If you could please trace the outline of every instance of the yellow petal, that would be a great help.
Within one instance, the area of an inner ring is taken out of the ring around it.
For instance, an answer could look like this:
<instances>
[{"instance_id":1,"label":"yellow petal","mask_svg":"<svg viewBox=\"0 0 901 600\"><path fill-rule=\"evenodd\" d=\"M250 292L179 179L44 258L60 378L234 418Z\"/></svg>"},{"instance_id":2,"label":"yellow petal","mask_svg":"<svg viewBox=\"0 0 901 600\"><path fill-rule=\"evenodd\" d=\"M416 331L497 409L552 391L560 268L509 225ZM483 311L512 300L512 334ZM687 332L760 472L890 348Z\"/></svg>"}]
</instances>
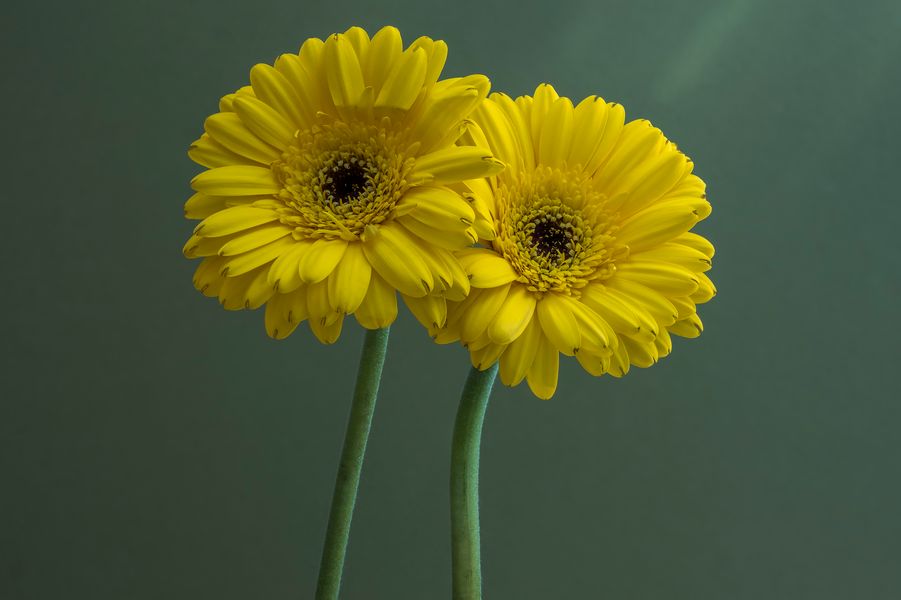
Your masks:
<instances>
[{"instance_id":1,"label":"yellow petal","mask_svg":"<svg viewBox=\"0 0 901 600\"><path fill-rule=\"evenodd\" d=\"M639 253L634 253L630 256L636 260L645 261L649 260L667 262L678 265L694 273L704 272L710 269L712 265L711 260L701 251L688 246L676 243L665 243Z\"/></svg>"},{"instance_id":2,"label":"yellow petal","mask_svg":"<svg viewBox=\"0 0 901 600\"><path fill-rule=\"evenodd\" d=\"M689 338L694 338L699 336L703 331L703 323L697 314L693 314L686 318L679 320L668 328L669 331L682 337Z\"/></svg>"},{"instance_id":3,"label":"yellow petal","mask_svg":"<svg viewBox=\"0 0 901 600\"><path fill-rule=\"evenodd\" d=\"M527 374L527 382L534 395L541 399L550 399L556 390L559 370L559 354L553 343L541 334L538 342L535 356Z\"/></svg>"},{"instance_id":4,"label":"yellow petal","mask_svg":"<svg viewBox=\"0 0 901 600\"><path fill-rule=\"evenodd\" d=\"M390 224L377 227L367 225L364 235L363 249L367 259L373 267L385 281L403 294L413 297L420 297L428 294L435 287L432 273L402 227Z\"/></svg>"},{"instance_id":5,"label":"yellow petal","mask_svg":"<svg viewBox=\"0 0 901 600\"><path fill-rule=\"evenodd\" d=\"M547 114L551 106L560 97L550 84L543 83L536 88L531 105L530 116L530 125L532 136L533 144L536 150L540 147L540 139L543 132Z\"/></svg>"},{"instance_id":6,"label":"yellow petal","mask_svg":"<svg viewBox=\"0 0 901 600\"><path fill-rule=\"evenodd\" d=\"M694 293L698 288L699 283L698 278L699 274L692 273L683 268L671 264L651 261L643 262L630 260L617 266L616 277L632 280L666 295L684 296Z\"/></svg>"},{"instance_id":7,"label":"yellow petal","mask_svg":"<svg viewBox=\"0 0 901 600\"><path fill-rule=\"evenodd\" d=\"M602 189L610 189L611 183L629 173L633 168L657 154L657 149L665 143L665 139L661 131L653 126L646 120L640 119L631 122L624 126L619 140L606 162L599 170L595 177L595 183Z\"/></svg>"},{"instance_id":8,"label":"yellow petal","mask_svg":"<svg viewBox=\"0 0 901 600\"><path fill-rule=\"evenodd\" d=\"M335 106L341 107L354 105L362 95L365 85L358 57L352 44L344 35L336 34L331 36L326 43L324 56L329 90Z\"/></svg>"},{"instance_id":9,"label":"yellow petal","mask_svg":"<svg viewBox=\"0 0 901 600\"><path fill-rule=\"evenodd\" d=\"M290 81L280 72L275 68L266 64L257 64L250 70L250 78L256 97L271 107L292 124L295 129L309 124L299 104L299 100Z\"/></svg>"},{"instance_id":10,"label":"yellow petal","mask_svg":"<svg viewBox=\"0 0 901 600\"><path fill-rule=\"evenodd\" d=\"M469 275L471 286L479 288L492 288L512 282L516 279L517 274L506 260L493 251L485 249L475 249L458 255L461 265Z\"/></svg>"},{"instance_id":11,"label":"yellow petal","mask_svg":"<svg viewBox=\"0 0 901 600\"><path fill-rule=\"evenodd\" d=\"M555 293L548 293L537 302L537 313L543 333L551 342L558 351L568 356L572 356L577 351L581 344L581 335L579 326L567 302Z\"/></svg>"},{"instance_id":12,"label":"yellow petal","mask_svg":"<svg viewBox=\"0 0 901 600\"><path fill-rule=\"evenodd\" d=\"M475 216L473 209L460 194L444 187L428 186L417 186L408 191L397 205L400 210L408 210L407 214L431 227L442 229L467 229L472 223Z\"/></svg>"},{"instance_id":13,"label":"yellow petal","mask_svg":"<svg viewBox=\"0 0 901 600\"><path fill-rule=\"evenodd\" d=\"M186 202L184 208L185 217L191 219L203 219L217 212L226 208L226 199L222 197L212 196L200 193L194 193Z\"/></svg>"},{"instance_id":14,"label":"yellow petal","mask_svg":"<svg viewBox=\"0 0 901 600\"><path fill-rule=\"evenodd\" d=\"M707 302L715 296L717 292L715 285L706 274L697 274L696 276L698 280L698 289L691 295L691 299L698 304L702 304Z\"/></svg>"},{"instance_id":15,"label":"yellow petal","mask_svg":"<svg viewBox=\"0 0 901 600\"><path fill-rule=\"evenodd\" d=\"M246 126L252 133L272 146L282 151L292 143L297 128L277 111L259 99L248 97L238 97L234 103L235 111Z\"/></svg>"},{"instance_id":16,"label":"yellow petal","mask_svg":"<svg viewBox=\"0 0 901 600\"><path fill-rule=\"evenodd\" d=\"M625 376L630 371L630 364L628 350L626 344L622 343L616 346L610 358L610 364L607 372L617 378Z\"/></svg>"},{"instance_id":17,"label":"yellow petal","mask_svg":"<svg viewBox=\"0 0 901 600\"><path fill-rule=\"evenodd\" d=\"M400 32L395 27L387 26L377 32L372 38L364 68L364 79L367 84L372 86L377 93L387 78L389 72L399 59L403 50Z\"/></svg>"},{"instance_id":18,"label":"yellow petal","mask_svg":"<svg viewBox=\"0 0 901 600\"><path fill-rule=\"evenodd\" d=\"M412 233L429 244L448 250L460 250L470 246L477 242L477 236L473 228L439 229L426 224L411 216L405 215L397 218L396 221Z\"/></svg>"},{"instance_id":19,"label":"yellow petal","mask_svg":"<svg viewBox=\"0 0 901 600\"><path fill-rule=\"evenodd\" d=\"M604 126L602 135L598 139L595 148L591 153L585 166L585 171L590 174L595 173L602 164L606 161L615 145L618 143L624 128L625 112L621 104L614 103L608 103L608 114Z\"/></svg>"},{"instance_id":20,"label":"yellow petal","mask_svg":"<svg viewBox=\"0 0 901 600\"><path fill-rule=\"evenodd\" d=\"M211 195L226 196L240 196L273 194L278 192L281 188L270 169L256 166L234 165L215 168L199 173L191 182L192 188L196 191Z\"/></svg>"},{"instance_id":21,"label":"yellow petal","mask_svg":"<svg viewBox=\"0 0 901 600\"><path fill-rule=\"evenodd\" d=\"M628 245L633 252L639 252L644 249L651 248L673 239L689 230L698 220L698 214L689 206L675 204L662 207L658 206L653 206L635 215L624 222L617 234L617 240Z\"/></svg>"},{"instance_id":22,"label":"yellow petal","mask_svg":"<svg viewBox=\"0 0 901 600\"><path fill-rule=\"evenodd\" d=\"M249 206L235 206L219 211L208 217L195 228L195 233L204 237L221 237L278 220L278 214L268 209Z\"/></svg>"},{"instance_id":23,"label":"yellow petal","mask_svg":"<svg viewBox=\"0 0 901 600\"><path fill-rule=\"evenodd\" d=\"M577 360L582 367L590 374L594 376L600 376L607 372L610 366L612 352L608 350L604 353L595 352L591 352L585 349L581 349L576 355Z\"/></svg>"},{"instance_id":24,"label":"yellow petal","mask_svg":"<svg viewBox=\"0 0 901 600\"><path fill-rule=\"evenodd\" d=\"M332 240L322 238L315 241L309 248L299 262L299 276L305 283L317 283L329 276L338 264L345 252L348 245L346 241L338 239Z\"/></svg>"},{"instance_id":25,"label":"yellow petal","mask_svg":"<svg viewBox=\"0 0 901 600\"><path fill-rule=\"evenodd\" d=\"M217 297L225 278L220 275L220 271L222 267L222 259L217 256L210 258L205 258L196 269L193 278L193 284L196 289L206 296L211 297Z\"/></svg>"},{"instance_id":26,"label":"yellow petal","mask_svg":"<svg viewBox=\"0 0 901 600\"><path fill-rule=\"evenodd\" d=\"M573 106L569 98L559 98L551 105L542 128L539 149L539 163L554 167L562 167L569 155L573 131Z\"/></svg>"},{"instance_id":27,"label":"yellow petal","mask_svg":"<svg viewBox=\"0 0 901 600\"><path fill-rule=\"evenodd\" d=\"M490 343L478 349L471 349L470 354L471 363L476 369L484 371L498 360L505 347L500 345Z\"/></svg>"},{"instance_id":28,"label":"yellow petal","mask_svg":"<svg viewBox=\"0 0 901 600\"><path fill-rule=\"evenodd\" d=\"M188 155L191 160L205 167L210 168L239 164L250 164L256 162L246 157L233 152L212 139L209 134L205 133L199 139L192 143L188 151Z\"/></svg>"},{"instance_id":29,"label":"yellow petal","mask_svg":"<svg viewBox=\"0 0 901 600\"><path fill-rule=\"evenodd\" d=\"M284 54L275 61L275 68L291 86L295 100L294 108L301 118L300 124L308 127L316 123L316 110L325 108L323 99L324 93L317 93L320 86L316 82L303 67L299 56L291 54Z\"/></svg>"},{"instance_id":30,"label":"yellow petal","mask_svg":"<svg viewBox=\"0 0 901 600\"><path fill-rule=\"evenodd\" d=\"M473 115L473 120L478 124L485 136L491 150L495 157L507 165L513 174L517 173L521 166L521 151L512 127L503 109L494 100L480 103Z\"/></svg>"},{"instance_id":31,"label":"yellow petal","mask_svg":"<svg viewBox=\"0 0 901 600\"><path fill-rule=\"evenodd\" d=\"M332 344L336 342L340 336L344 320L343 315L339 315L339 317L331 322L326 322L310 319L308 323L311 330L320 342L324 344Z\"/></svg>"},{"instance_id":32,"label":"yellow petal","mask_svg":"<svg viewBox=\"0 0 901 600\"><path fill-rule=\"evenodd\" d=\"M305 240L297 242L294 247L289 249L278 257L273 263L269 271L269 282L271 286L282 294L286 294L295 290L301 286L303 282L300 277L299 272L299 264L301 259L311 246L312 242Z\"/></svg>"},{"instance_id":33,"label":"yellow petal","mask_svg":"<svg viewBox=\"0 0 901 600\"><path fill-rule=\"evenodd\" d=\"M282 238L253 250L239 255L226 258L223 264L222 274L231 277L239 276L273 261L280 255L293 247L296 242L291 238Z\"/></svg>"},{"instance_id":34,"label":"yellow petal","mask_svg":"<svg viewBox=\"0 0 901 600\"><path fill-rule=\"evenodd\" d=\"M502 110L506 115L519 152L520 157L526 170L532 170L535 166L535 155L529 122L527 117L516 103L508 95L501 93L492 93L491 98Z\"/></svg>"},{"instance_id":35,"label":"yellow petal","mask_svg":"<svg viewBox=\"0 0 901 600\"><path fill-rule=\"evenodd\" d=\"M678 312L672 304L660 293L640 283L627 279L614 276L605 282L607 287L620 292L632 303L636 303L652 314L656 321L665 326L671 324L676 320Z\"/></svg>"},{"instance_id":36,"label":"yellow petal","mask_svg":"<svg viewBox=\"0 0 901 600\"><path fill-rule=\"evenodd\" d=\"M204 123L205 130L211 138L233 153L246 158L231 164L240 164L250 162L255 162L266 165L280 158L280 152L249 129L244 122L235 112L220 112L208 117Z\"/></svg>"},{"instance_id":37,"label":"yellow petal","mask_svg":"<svg viewBox=\"0 0 901 600\"><path fill-rule=\"evenodd\" d=\"M366 329L377 329L386 327L393 323L397 315L397 302L395 289L383 280L377 273L373 271L369 287L363 301L354 313L355 319Z\"/></svg>"},{"instance_id":38,"label":"yellow petal","mask_svg":"<svg viewBox=\"0 0 901 600\"><path fill-rule=\"evenodd\" d=\"M603 135L604 128L609 112L609 107L602 98L595 96L588 96L575 107L573 115L573 130L578 133L573 136L567 162L572 165L579 165L586 166L595 148Z\"/></svg>"},{"instance_id":39,"label":"yellow petal","mask_svg":"<svg viewBox=\"0 0 901 600\"><path fill-rule=\"evenodd\" d=\"M368 35L365 30L358 26L352 26L346 30L343 34L351 43L359 59L361 65L365 63L370 45L370 40Z\"/></svg>"},{"instance_id":40,"label":"yellow petal","mask_svg":"<svg viewBox=\"0 0 901 600\"><path fill-rule=\"evenodd\" d=\"M446 301L443 297L431 295L418 298L412 298L408 296L404 296L404 301L417 320L433 335L446 323L447 315L447 306Z\"/></svg>"},{"instance_id":41,"label":"yellow petal","mask_svg":"<svg viewBox=\"0 0 901 600\"><path fill-rule=\"evenodd\" d=\"M274 292L266 283L266 268L261 267L236 277L228 277L223 283L219 293L219 301L226 310L254 309L262 305Z\"/></svg>"},{"instance_id":42,"label":"yellow petal","mask_svg":"<svg viewBox=\"0 0 901 600\"><path fill-rule=\"evenodd\" d=\"M299 323L306 319L307 314L306 303L306 289L300 289L287 294L277 293L267 302L266 307L264 321L268 335L275 339L283 339L292 333Z\"/></svg>"},{"instance_id":43,"label":"yellow petal","mask_svg":"<svg viewBox=\"0 0 901 600\"><path fill-rule=\"evenodd\" d=\"M647 342L651 342L657 337L659 329L656 319L639 304L617 290L599 285L590 285L583 289L582 301L586 304L606 321L615 332Z\"/></svg>"},{"instance_id":44,"label":"yellow petal","mask_svg":"<svg viewBox=\"0 0 901 600\"><path fill-rule=\"evenodd\" d=\"M441 142L449 135L459 135L460 127L464 125L464 120L482 100L479 90L474 87L460 89L452 88L450 92L437 95L433 93L426 97L421 118L418 118L411 137L421 142L421 151L428 152L436 148L442 147Z\"/></svg>"},{"instance_id":45,"label":"yellow petal","mask_svg":"<svg viewBox=\"0 0 901 600\"><path fill-rule=\"evenodd\" d=\"M623 338L623 344L628 351L629 360L631 364L643 368L647 368L656 363L659 357L658 351L653 343L644 343L628 338Z\"/></svg>"},{"instance_id":46,"label":"yellow petal","mask_svg":"<svg viewBox=\"0 0 901 600\"><path fill-rule=\"evenodd\" d=\"M507 295L502 306L488 328L487 333L492 342L503 345L510 344L520 336L532 320L535 310L536 300L534 294L523 285L514 284Z\"/></svg>"},{"instance_id":47,"label":"yellow petal","mask_svg":"<svg viewBox=\"0 0 901 600\"><path fill-rule=\"evenodd\" d=\"M673 240L673 242L685 245L695 249L703 253L709 259L713 258L715 251L714 247L710 241L699 235L692 232L686 232Z\"/></svg>"},{"instance_id":48,"label":"yellow petal","mask_svg":"<svg viewBox=\"0 0 901 600\"><path fill-rule=\"evenodd\" d=\"M261 227L242 235L237 236L223 244L218 253L222 256L231 256L241 254L260 247L282 238L291 234L292 229L279 223L270 225Z\"/></svg>"},{"instance_id":49,"label":"yellow petal","mask_svg":"<svg viewBox=\"0 0 901 600\"><path fill-rule=\"evenodd\" d=\"M371 275L371 267L364 254L361 244L357 243L349 243L346 248L343 257L328 279L329 300L335 309L346 314L353 313L361 304L369 287Z\"/></svg>"},{"instance_id":50,"label":"yellow petal","mask_svg":"<svg viewBox=\"0 0 901 600\"><path fill-rule=\"evenodd\" d=\"M440 184L451 183L493 175L503 170L504 165L492 156L490 152L483 148L454 146L430 153L416 159L410 177L413 181L421 178L434 184Z\"/></svg>"},{"instance_id":51,"label":"yellow petal","mask_svg":"<svg viewBox=\"0 0 901 600\"><path fill-rule=\"evenodd\" d=\"M490 323L495 318L503 304L510 288L510 284L483 290L477 301L470 304L461 318L461 337L464 342L472 342L485 334Z\"/></svg>"},{"instance_id":52,"label":"yellow petal","mask_svg":"<svg viewBox=\"0 0 901 600\"><path fill-rule=\"evenodd\" d=\"M428 64L426 52L421 49L411 49L406 52L395 63L388 75L376 99L375 106L381 108L392 108L404 110L409 110L417 98L422 88Z\"/></svg>"},{"instance_id":53,"label":"yellow petal","mask_svg":"<svg viewBox=\"0 0 901 600\"><path fill-rule=\"evenodd\" d=\"M623 216L630 215L647 206L667 193L681 178L685 170L685 166L688 160L684 155L676 150L671 144L671 149L639 168L633 169L609 188L611 196L621 192L628 192L629 196L619 211Z\"/></svg>"},{"instance_id":54,"label":"yellow petal","mask_svg":"<svg viewBox=\"0 0 901 600\"><path fill-rule=\"evenodd\" d=\"M533 316L528 322L524 330L506 349L500 358L500 374L502 382L506 385L511 386L518 385L525 377L532 364L538 348L541 336L541 329L537 319Z\"/></svg>"},{"instance_id":55,"label":"yellow petal","mask_svg":"<svg viewBox=\"0 0 901 600\"><path fill-rule=\"evenodd\" d=\"M448 50L446 43L441 40L433 40L430 38L423 36L413 42L409 47L414 50L420 48L425 51L428 58L428 64L423 86L428 87L436 83L438 79L446 61Z\"/></svg>"}]
</instances>

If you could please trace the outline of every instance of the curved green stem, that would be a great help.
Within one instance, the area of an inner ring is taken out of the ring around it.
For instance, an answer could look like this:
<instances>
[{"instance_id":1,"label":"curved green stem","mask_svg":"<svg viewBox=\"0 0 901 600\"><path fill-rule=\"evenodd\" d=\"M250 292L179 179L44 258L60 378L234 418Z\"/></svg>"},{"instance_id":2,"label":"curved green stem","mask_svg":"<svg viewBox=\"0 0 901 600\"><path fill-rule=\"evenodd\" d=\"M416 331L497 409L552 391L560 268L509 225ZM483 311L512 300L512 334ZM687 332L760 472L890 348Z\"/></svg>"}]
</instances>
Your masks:
<instances>
[{"instance_id":1,"label":"curved green stem","mask_svg":"<svg viewBox=\"0 0 901 600\"><path fill-rule=\"evenodd\" d=\"M336 600L338 596L353 512L368 438L386 352L389 333L388 328L367 331L365 338L357 376L357 380L335 486L322 557L315 600Z\"/></svg>"},{"instance_id":2,"label":"curved green stem","mask_svg":"<svg viewBox=\"0 0 901 600\"><path fill-rule=\"evenodd\" d=\"M480 447L482 426L490 394L498 369L497 362L484 372L472 367L463 390L453 433L450 488L451 498L453 600L481 600L480 532L479 523L479 496L478 491Z\"/></svg>"}]
</instances>

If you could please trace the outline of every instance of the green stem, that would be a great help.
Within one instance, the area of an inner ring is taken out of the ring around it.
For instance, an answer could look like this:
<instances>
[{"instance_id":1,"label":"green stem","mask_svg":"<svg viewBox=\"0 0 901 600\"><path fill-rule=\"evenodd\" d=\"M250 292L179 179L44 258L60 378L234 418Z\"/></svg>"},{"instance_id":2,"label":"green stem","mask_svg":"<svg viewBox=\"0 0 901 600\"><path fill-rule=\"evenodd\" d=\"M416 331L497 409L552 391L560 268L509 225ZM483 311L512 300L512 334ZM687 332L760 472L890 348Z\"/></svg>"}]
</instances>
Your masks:
<instances>
[{"instance_id":1,"label":"green stem","mask_svg":"<svg viewBox=\"0 0 901 600\"><path fill-rule=\"evenodd\" d=\"M358 370L356 385L335 486L322 557L315 600L337 600L339 591L353 512L368 438L388 342L389 328L367 331Z\"/></svg>"},{"instance_id":2,"label":"green stem","mask_svg":"<svg viewBox=\"0 0 901 600\"><path fill-rule=\"evenodd\" d=\"M451 503L453 600L481 600L480 532L479 521L479 495L478 491L480 446L482 426L490 394L498 369L497 362L484 372L472 367L463 390L453 433L451 468Z\"/></svg>"}]
</instances>

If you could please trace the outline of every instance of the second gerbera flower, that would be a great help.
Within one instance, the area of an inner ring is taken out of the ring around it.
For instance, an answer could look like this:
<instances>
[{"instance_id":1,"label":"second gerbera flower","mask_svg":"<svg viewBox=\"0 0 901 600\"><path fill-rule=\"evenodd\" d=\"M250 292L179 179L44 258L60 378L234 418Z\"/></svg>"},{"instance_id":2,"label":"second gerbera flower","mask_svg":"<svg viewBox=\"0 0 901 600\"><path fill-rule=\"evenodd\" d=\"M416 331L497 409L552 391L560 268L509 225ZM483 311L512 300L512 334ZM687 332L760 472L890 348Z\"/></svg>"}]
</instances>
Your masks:
<instances>
[{"instance_id":1,"label":"second gerbera flower","mask_svg":"<svg viewBox=\"0 0 901 600\"><path fill-rule=\"evenodd\" d=\"M306 319L318 339L329 344L339 337L345 314L353 314L365 328L387 327L397 317L396 291L414 305L418 299L435 294L463 299L470 286L452 251L473 244L480 217L454 187L462 180L494 174L503 168L484 148L454 146L466 117L488 93L489 81L482 75L438 81L448 50L443 42L421 37L404 50L398 30L387 26L371 38L358 27L322 40L309 39L297 54L282 55L273 66L258 64L251 70L251 85L221 99L220 112L206 119L204 135L192 145L189 156L207 169L191 181L196 193L184 207L188 218L203 219L185 246L185 256L203 258L193 282L207 296L217 296L226 309L256 308L266 304L266 329L272 337L284 338Z\"/></svg>"},{"instance_id":2,"label":"second gerbera flower","mask_svg":"<svg viewBox=\"0 0 901 600\"><path fill-rule=\"evenodd\" d=\"M502 382L511 386L525 379L535 395L548 399L556 389L560 354L574 356L589 373L624 376L631 365L648 367L672 349L670 333L693 338L703 329L695 305L708 301L716 291L704 272L710 268L714 246L689 230L710 213L704 182L691 172L694 164L645 119L625 124L623 107L591 96L575 107L546 84L516 101L495 93L474 112L470 143L490 148L508 167L496 177L468 182L477 205L484 205L493 216L493 230L480 249L463 250L458 254L471 279L472 292L463 302L449 302L446 328L432 328L438 342L461 340L469 349L474 367L486 369L499 359Z\"/></svg>"}]
</instances>

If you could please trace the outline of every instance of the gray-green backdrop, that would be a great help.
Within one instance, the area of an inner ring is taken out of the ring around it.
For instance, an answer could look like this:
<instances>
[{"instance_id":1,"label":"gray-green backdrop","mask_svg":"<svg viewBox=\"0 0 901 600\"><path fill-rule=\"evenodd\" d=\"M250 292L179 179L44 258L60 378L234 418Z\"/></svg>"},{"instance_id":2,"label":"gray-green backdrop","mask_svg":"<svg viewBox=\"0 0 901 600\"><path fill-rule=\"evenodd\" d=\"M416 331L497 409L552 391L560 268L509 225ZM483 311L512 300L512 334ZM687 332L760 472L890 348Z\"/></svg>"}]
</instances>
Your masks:
<instances>
[{"instance_id":1,"label":"gray-green backdrop","mask_svg":"<svg viewBox=\"0 0 901 600\"><path fill-rule=\"evenodd\" d=\"M2 76L2 395L0 419L0 595L4 599L311 598L360 342L361 330L350 325L337 345L323 348L305 329L280 344L265 337L261 313L227 313L191 288L192 265L179 252L193 225L181 218L195 167L184 154L221 95L245 83L251 66L297 48L302 40L359 24L370 30L395 23L408 41L425 34L449 42L448 76L483 71L498 89L518 96L546 80L574 99L595 93L624 104L630 117L648 117L694 158L715 210L701 228L718 246L712 275L721 294L701 311L707 330L699 340L677 340L672 357L620 380L591 378L567 360L555 400L539 402L524 389L497 389L488 411L482 457L484 585L486 599L608 598L627 599L893 599L901 597L901 506L898 373L899 185L901 6L893 0L849 2L753 0L585 0L541 3L357 1L48 2L5 3L0 17ZM395 326L348 553L344 599L448 599L450 586L447 489L450 430L468 360L461 348L434 346L406 313Z\"/></svg>"}]
</instances>

